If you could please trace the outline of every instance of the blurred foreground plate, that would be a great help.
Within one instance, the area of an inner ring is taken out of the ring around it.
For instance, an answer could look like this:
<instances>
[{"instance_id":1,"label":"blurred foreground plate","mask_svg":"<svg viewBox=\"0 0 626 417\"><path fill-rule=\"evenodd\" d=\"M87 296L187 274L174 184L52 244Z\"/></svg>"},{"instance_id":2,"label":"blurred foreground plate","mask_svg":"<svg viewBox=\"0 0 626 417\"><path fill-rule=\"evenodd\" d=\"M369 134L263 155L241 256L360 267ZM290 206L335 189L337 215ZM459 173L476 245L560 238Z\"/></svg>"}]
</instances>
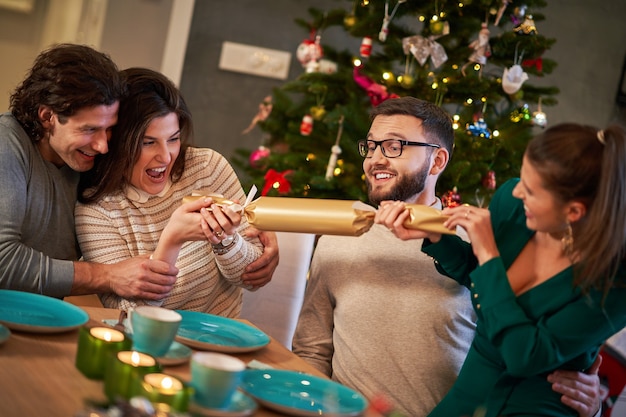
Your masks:
<instances>
[{"instance_id":1,"label":"blurred foreground plate","mask_svg":"<svg viewBox=\"0 0 626 417\"><path fill-rule=\"evenodd\" d=\"M193 416L206 417L244 417L252 415L257 409L257 404L252 398L238 390L235 393L229 406L225 408L214 409L201 406L192 401L190 405L189 410Z\"/></svg>"},{"instance_id":2,"label":"blurred foreground plate","mask_svg":"<svg viewBox=\"0 0 626 417\"><path fill-rule=\"evenodd\" d=\"M5 326L1 324L0 325L0 344L4 343L9 338L11 333L9 329Z\"/></svg>"},{"instance_id":3,"label":"blurred foreground plate","mask_svg":"<svg viewBox=\"0 0 626 417\"><path fill-rule=\"evenodd\" d=\"M0 290L0 322L13 330L37 333L51 333L68 331L79 327L87 322L89 317L85 311L74 305L58 299L38 294L11 290Z\"/></svg>"},{"instance_id":4,"label":"blurred foreground plate","mask_svg":"<svg viewBox=\"0 0 626 417\"><path fill-rule=\"evenodd\" d=\"M291 416L322 416L326 415L336 417L359 416L366 410L368 403L362 395L351 389L334 381L293 371L273 369L275 370L246 370L241 388L256 399L260 404Z\"/></svg>"},{"instance_id":5,"label":"blurred foreground plate","mask_svg":"<svg viewBox=\"0 0 626 417\"><path fill-rule=\"evenodd\" d=\"M175 310L183 316L176 338L177 341L193 348L228 353L251 352L262 348L271 342L269 336L260 330L254 327L233 319L205 313L181 310Z\"/></svg>"}]
</instances>

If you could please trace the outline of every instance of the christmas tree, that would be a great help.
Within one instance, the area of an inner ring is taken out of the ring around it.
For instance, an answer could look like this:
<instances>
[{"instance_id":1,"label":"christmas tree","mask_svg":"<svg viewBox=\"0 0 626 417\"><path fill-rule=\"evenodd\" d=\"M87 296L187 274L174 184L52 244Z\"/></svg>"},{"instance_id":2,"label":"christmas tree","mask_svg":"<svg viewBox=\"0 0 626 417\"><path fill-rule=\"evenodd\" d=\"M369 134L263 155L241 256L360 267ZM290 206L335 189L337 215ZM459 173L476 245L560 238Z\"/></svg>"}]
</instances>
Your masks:
<instances>
[{"instance_id":1,"label":"christmas tree","mask_svg":"<svg viewBox=\"0 0 626 417\"><path fill-rule=\"evenodd\" d=\"M244 170L242 181L246 185L257 184L263 195L367 200L362 171L362 158L357 152L356 141L365 138L370 125L369 110L383 100L409 95L436 103L446 109L454 119L455 147L451 160L438 182L438 192L448 206L462 202L481 205L487 203L497 183L518 175L524 149L533 132L534 126L545 127L546 117L540 106L555 105L558 88L533 86L532 81L552 71L556 63L542 56L555 41L542 36L536 25L545 19L539 10L547 4L542 0L462 0L458 1L372 0L338 1L338 8L330 10L309 9L310 18L295 20L307 33L296 54L303 67L302 74L273 91L263 104L257 122L265 137L257 150L237 150L235 164ZM355 38L356 47L340 50L327 42L324 33L331 27L341 28L348 37Z\"/></svg>"}]
</instances>

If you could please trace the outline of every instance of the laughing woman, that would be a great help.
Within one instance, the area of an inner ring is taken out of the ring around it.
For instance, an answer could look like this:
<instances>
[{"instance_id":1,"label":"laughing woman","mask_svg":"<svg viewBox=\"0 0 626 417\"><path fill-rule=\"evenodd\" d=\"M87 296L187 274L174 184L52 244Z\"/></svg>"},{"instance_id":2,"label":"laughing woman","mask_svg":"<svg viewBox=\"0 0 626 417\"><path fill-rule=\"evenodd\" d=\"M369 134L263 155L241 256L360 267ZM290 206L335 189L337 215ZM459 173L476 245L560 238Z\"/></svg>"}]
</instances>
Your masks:
<instances>
[{"instance_id":1,"label":"laughing woman","mask_svg":"<svg viewBox=\"0 0 626 417\"><path fill-rule=\"evenodd\" d=\"M461 206L444 210L449 217L445 224L449 228L460 226L467 230L471 244L452 236L411 231L402 226L407 213L402 204L391 202L384 203L376 216L376 221L389 227L401 239L426 237L422 251L433 257L440 271L470 288L473 304L478 318L475 338L455 384L429 417L471 415L478 406L486 408L486 416L575 416L576 412L561 403L559 394L554 391L545 376L557 368L582 371L591 367L603 341L626 326L626 133L616 125L603 130L576 124L564 124L550 128L530 142L524 154L520 178L504 183L495 194L488 209L469 206Z\"/></svg>"},{"instance_id":2,"label":"laughing woman","mask_svg":"<svg viewBox=\"0 0 626 417\"><path fill-rule=\"evenodd\" d=\"M193 310L230 317L238 317L241 309L243 280L242 276L246 267L261 256L264 248L258 238L243 238L248 224L241 214L207 199L181 204L182 199L196 190L219 194L228 200L244 202L245 194L233 169L222 155L210 149L189 147L192 131L191 116L179 91L168 78L155 71L139 68L122 71L128 85L129 95L120 104L118 123L114 130L109 153L102 156L90 174L82 179L79 191L80 201L75 208L77 236L84 259L108 264L130 257L146 255L175 264L180 274L169 295L159 304L166 308ZM112 293L100 295L105 307L127 309L139 304L155 304L141 299L124 299ZM129 279L128 286L135 285Z\"/></svg>"}]
</instances>

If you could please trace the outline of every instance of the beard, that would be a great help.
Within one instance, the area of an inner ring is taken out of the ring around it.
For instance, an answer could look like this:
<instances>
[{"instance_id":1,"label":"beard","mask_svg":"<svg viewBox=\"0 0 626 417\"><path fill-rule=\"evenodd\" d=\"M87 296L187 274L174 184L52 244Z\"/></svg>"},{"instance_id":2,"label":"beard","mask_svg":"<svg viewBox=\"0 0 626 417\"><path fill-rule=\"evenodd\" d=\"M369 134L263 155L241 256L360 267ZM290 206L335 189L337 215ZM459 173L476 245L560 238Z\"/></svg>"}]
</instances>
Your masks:
<instances>
[{"instance_id":1,"label":"beard","mask_svg":"<svg viewBox=\"0 0 626 417\"><path fill-rule=\"evenodd\" d=\"M415 171L405 174L397 175L394 187L390 190L385 192L381 191L378 192L374 190L370 181L366 178L366 183L368 191L368 198L371 204L378 207L382 201L406 201L420 193L424 190L426 181L430 168L428 164L424 164L422 167Z\"/></svg>"}]
</instances>

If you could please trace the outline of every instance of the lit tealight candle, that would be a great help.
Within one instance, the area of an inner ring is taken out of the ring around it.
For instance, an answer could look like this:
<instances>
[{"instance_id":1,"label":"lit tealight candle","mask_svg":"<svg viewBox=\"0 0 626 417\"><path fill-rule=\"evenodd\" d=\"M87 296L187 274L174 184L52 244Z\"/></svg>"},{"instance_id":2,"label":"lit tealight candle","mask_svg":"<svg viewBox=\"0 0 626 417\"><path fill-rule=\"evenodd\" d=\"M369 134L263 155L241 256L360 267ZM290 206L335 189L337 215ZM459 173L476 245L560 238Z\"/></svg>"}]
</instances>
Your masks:
<instances>
[{"instance_id":1,"label":"lit tealight candle","mask_svg":"<svg viewBox=\"0 0 626 417\"><path fill-rule=\"evenodd\" d=\"M117 358L123 363L131 365L135 367L151 367L156 365L156 359L150 355L136 351L126 351L117 353Z\"/></svg>"},{"instance_id":2,"label":"lit tealight candle","mask_svg":"<svg viewBox=\"0 0 626 417\"><path fill-rule=\"evenodd\" d=\"M117 330L101 327L95 327L90 329L89 333L96 338L109 342L119 342L125 339L123 333Z\"/></svg>"},{"instance_id":3,"label":"lit tealight candle","mask_svg":"<svg viewBox=\"0 0 626 417\"><path fill-rule=\"evenodd\" d=\"M122 332L114 329L103 327L95 327L91 328L83 327L79 330L79 336L76 360L76 367L87 377L93 379L103 379L105 368L110 356L120 351L130 348L132 341L126 338Z\"/></svg>"},{"instance_id":4,"label":"lit tealight candle","mask_svg":"<svg viewBox=\"0 0 626 417\"><path fill-rule=\"evenodd\" d=\"M140 379L146 374L160 371L160 367L155 358L147 354L135 351L120 351L110 361L105 371L104 384L105 393L110 400L114 401L119 397L126 399L132 398L133 385L133 381Z\"/></svg>"},{"instance_id":5,"label":"lit tealight candle","mask_svg":"<svg viewBox=\"0 0 626 417\"><path fill-rule=\"evenodd\" d=\"M144 375L144 381L150 385L153 388L164 394L170 395L175 393L181 390L183 386L181 381L173 377L164 374L155 373L151 374Z\"/></svg>"},{"instance_id":6,"label":"lit tealight candle","mask_svg":"<svg viewBox=\"0 0 626 417\"><path fill-rule=\"evenodd\" d=\"M136 388L135 395L141 396L147 398L150 402L154 404L157 409L170 408L174 410L183 412L187 411L189 399L191 395L191 388L175 377L161 373L151 373L143 376Z\"/></svg>"}]
</instances>

